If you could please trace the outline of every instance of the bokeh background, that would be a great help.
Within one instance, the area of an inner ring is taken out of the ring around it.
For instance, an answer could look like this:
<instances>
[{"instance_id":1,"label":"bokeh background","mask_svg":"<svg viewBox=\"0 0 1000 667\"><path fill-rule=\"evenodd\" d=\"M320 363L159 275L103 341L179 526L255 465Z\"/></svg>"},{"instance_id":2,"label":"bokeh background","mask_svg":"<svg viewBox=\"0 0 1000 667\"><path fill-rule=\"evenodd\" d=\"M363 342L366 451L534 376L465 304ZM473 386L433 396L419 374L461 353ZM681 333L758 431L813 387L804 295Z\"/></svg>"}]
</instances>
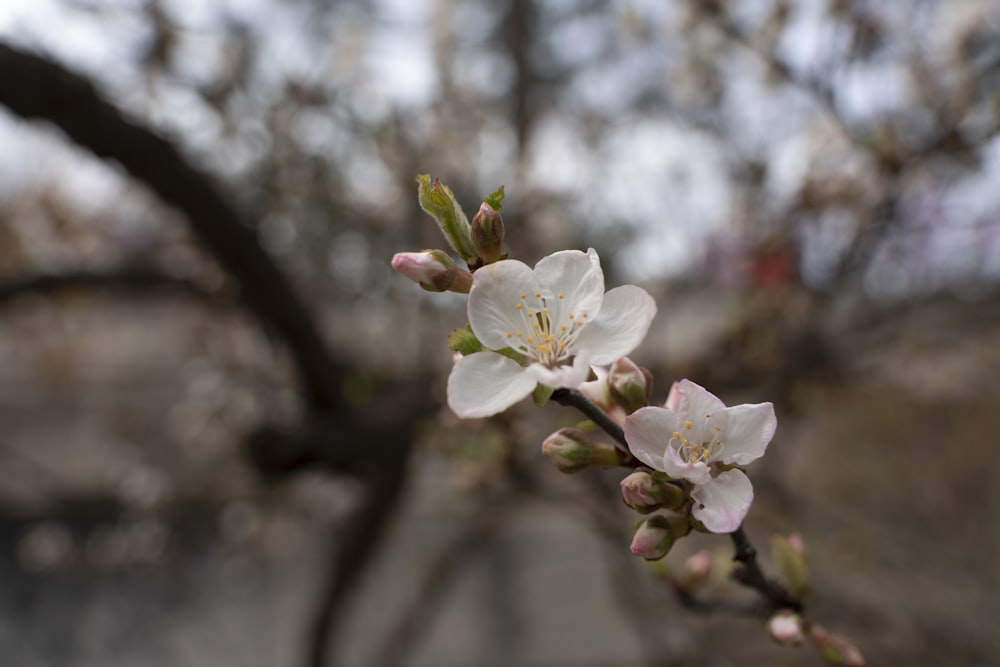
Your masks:
<instances>
[{"instance_id":1,"label":"bokeh background","mask_svg":"<svg viewBox=\"0 0 1000 667\"><path fill-rule=\"evenodd\" d=\"M768 535L799 531L808 545L813 578L809 615L856 640L872 665L1000 665L994 622L1000 614L1000 449L1000 284L1000 4L992 0L613 1L515 0L34 0L0 5L0 664L21 666L374 665L464 666L820 665L813 650L775 647L753 615L687 611L658 576L626 551L635 517L619 505L616 472L560 476L537 453L543 436L578 419L566 408L523 405L498 418L459 423L443 404L448 331L465 323L462 296L424 293L388 268L393 252L445 246L432 221L417 207L415 175L428 172L452 187L470 215L502 183L509 251L528 263L561 248L597 248L610 285L640 283L658 299L659 314L636 359L654 371L658 401L676 378L691 377L731 403L771 400L779 411L779 430L767 456L751 468L757 499L745 526L769 569ZM666 561L672 569L697 548L729 550L727 539L686 539ZM710 594L749 600L720 583Z\"/></svg>"}]
</instances>

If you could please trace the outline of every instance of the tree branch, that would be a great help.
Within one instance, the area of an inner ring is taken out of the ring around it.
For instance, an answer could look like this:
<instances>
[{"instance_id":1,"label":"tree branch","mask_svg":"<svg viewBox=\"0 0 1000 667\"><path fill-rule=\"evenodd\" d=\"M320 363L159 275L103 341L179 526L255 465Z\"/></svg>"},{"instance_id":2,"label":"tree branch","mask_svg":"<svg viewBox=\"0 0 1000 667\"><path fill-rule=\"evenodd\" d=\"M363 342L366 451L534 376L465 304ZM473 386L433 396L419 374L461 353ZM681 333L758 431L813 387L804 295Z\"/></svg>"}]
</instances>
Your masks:
<instances>
[{"instance_id":1,"label":"tree branch","mask_svg":"<svg viewBox=\"0 0 1000 667\"><path fill-rule=\"evenodd\" d=\"M161 289L179 293L210 303L216 303L222 299L221 295L207 290L196 283L187 279L172 276L153 269L139 268L130 268L113 271L103 272L78 271L59 274L38 275L11 280L0 285L0 308L8 306L25 294L38 294L45 295L67 291L80 290L107 290L131 292Z\"/></svg>"},{"instance_id":2,"label":"tree branch","mask_svg":"<svg viewBox=\"0 0 1000 667\"><path fill-rule=\"evenodd\" d=\"M172 144L148 129L127 120L118 109L101 98L89 80L43 58L0 43L0 103L24 119L45 119L62 129L70 139L99 157L120 162L131 176L147 184L161 199L184 212L193 230L241 286L244 297L259 319L276 329L288 343L306 391L307 399L312 408L326 412L342 405L337 385L346 365L332 360L313 318L294 289L257 242L254 225L231 207L208 176L189 164Z\"/></svg>"}]
</instances>

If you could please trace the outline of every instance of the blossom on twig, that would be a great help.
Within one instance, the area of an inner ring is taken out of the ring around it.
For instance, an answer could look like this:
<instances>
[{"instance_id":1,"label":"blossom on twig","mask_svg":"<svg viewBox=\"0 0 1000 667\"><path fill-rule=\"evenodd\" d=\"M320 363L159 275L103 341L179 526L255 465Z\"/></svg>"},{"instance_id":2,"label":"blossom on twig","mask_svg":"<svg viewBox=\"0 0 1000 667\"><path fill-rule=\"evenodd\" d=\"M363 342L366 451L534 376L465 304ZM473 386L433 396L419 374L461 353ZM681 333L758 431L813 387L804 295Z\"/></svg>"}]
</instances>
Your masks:
<instances>
[{"instance_id":1,"label":"blossom on twig","mask_svg":"<svg viewBox=\"0 0 1000 667\"><path fill-rule=\"evenodd\" d=\"M702 387L687 379L674 384L664 407L645 407L626 418L623 428L631 452L638 460L677 479L685 479L694 485L691 495L695 502L691 513L711 532L727 533L738 529L753 500L753 490L749 478L737 466L743 466L762 456L775 431L776 419L772 403L748 404L726 407L722 401Z\"/></svg>"},{"instance_id":2,"label":"blossom on twig","mask_svg":"<svg viewBox=\"0 0 1000 667\"><path fill-rule=\"evenodd\" d=\"M642 340L657 309L654 300L643 289L627 284L604 293L604 278L597 253L591 248L587 253L571 250L557 252L540 260L533 269L516 260L502 260L475 271L468 303L468 316L473 333L488 350L462 357L455 365L448 380L448 403L459 417L484 417L496 414L531 394L538 383L551 388L576 388L587 379L592 366L605 366L632 351Z\"/></svg>"}]
</instances>

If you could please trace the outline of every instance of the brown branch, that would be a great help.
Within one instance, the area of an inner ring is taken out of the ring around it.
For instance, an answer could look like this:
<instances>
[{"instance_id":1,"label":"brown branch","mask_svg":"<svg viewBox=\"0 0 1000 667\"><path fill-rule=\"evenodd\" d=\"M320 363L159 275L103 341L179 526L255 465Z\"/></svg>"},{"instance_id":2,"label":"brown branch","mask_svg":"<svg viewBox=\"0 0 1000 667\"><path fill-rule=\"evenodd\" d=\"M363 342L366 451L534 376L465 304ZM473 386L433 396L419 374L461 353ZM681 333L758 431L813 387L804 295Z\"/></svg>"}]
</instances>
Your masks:
<instances>
[{"instance_id":1,"label":"brown branch","mask_svg":"<svg viewBox=\"0 0 1000 667\"><path fill-rule=\"evenodd\" d=\"M376 659L373 664L389 667L403 663L415 644L426 634L426 630L438 613L449 592L464 569L474 563L476 554L481 552L509 516L518 499L517 489L508 488L496 493L487 493L474 513L466 521L459 533L439 553L436 559L427 570L416 596L395 627L389 632Z\"/></svg>"},{"instance_id":2,"label":"brown branch","mask_svg":"<svg viewBox=\"0 0 1000 667\"><path fill-rule=\"evenodd\" d=\"M333 536L334 559L322 590L308 630L306 654L302 663L310 667L327 667L334 650L331 638L336 636L337 625L350 594L358 583L388 525L400 498L406 477L408 455L410 448L408 440L394 440L403 444L395 453L395 458L388 457L382 465L370 472L364 498L360 506L349 519L348 526Z\"/></svg>"},{"instance_id":3,"label":"brown branch","mask_svg":"<svg viewBox=\"0 0 1000 667\"><path fill-rule=\"evenodd\" d=\"M332 356L313 317L293 287L256 241L255 222L237 212L208 177L186 161L174 145L152 131L125 118L117 108L102 99L89 80L43 58L0 43L0 103L24 119L42 119L60 127L71 140L99 157L119 162L131 176L147 185L164 201L183 212L197 236L239 284L243 298L262 323L274 329L288 345L297 368L311 415L320 421L328 419L327 425L300 436L295 456L275 459L265 443L282 441L272 433L256 436L265 445L254 453L288 473L315 462L339 471L349 469L364 476L367 494L344 531L336 536L334 559L310 628L308 664L321 667L332 650L329 639L348 595L369 560L401 494L413 424L426 411L420 402L408 405L395 421L374 410L359 414L344 404L339 389L350 365ZM354 446L335 453L348 440Z\"/></svg>"},{"instance_id":4,"label":"brown branch","mask_svg":"<svg viewBox=\"0 0 1000 667\"><path fill-rule=\"evenodd\" d=\"M223 299L222 295L205 289L191 280L172 276L152 269L138 268L130 268L104 272L77 271L59 274L39 275L14 279L0 285L0 308L6 307L16 302L18 298L28 294L43 295L81 290L92 291L143 292L150 290L162 290L187 296L210 303L216 303Z\"/></svg>"},{"instance_id":5,"label":"brown branch","mask_svg":"<svg viewBox=\"0 0 1000 667\"><path fill-rule=\"evenodd\" d=\"M118 109L100 97L93 85L85 78L43 58L0 43L0 103L24 119L43 119L61 128L70 139L97 156L119 162L131 176L148 185L161 199L184 212L193 230L241 286L245 299L259 318L278 331L289 345L312 408L328 412L340 406L338 386L345 365L332 360L313 318L294 289L257 242L253 224L231 206L208 177L187 162L174 145L152 131L125 118Z\"/></svg>"}]
</instances>

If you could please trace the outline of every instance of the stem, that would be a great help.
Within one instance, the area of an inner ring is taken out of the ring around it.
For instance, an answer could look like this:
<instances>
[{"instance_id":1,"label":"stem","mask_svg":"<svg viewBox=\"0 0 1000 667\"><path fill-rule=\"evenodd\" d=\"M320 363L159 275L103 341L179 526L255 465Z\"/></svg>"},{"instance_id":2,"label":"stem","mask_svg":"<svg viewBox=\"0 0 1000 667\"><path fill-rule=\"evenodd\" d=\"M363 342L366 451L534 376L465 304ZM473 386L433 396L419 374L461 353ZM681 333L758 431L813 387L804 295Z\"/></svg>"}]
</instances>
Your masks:
<instances>
[{"instance_id":1,"label":"stem","mask_svg":"<svg viewBox=\"0 0 1000 667\"><path fill-rule=\"evenodd\" d=\"M634 467L632 463L634 460L628 447L622 428L615 422L602 410L576 389L561 388L554 390L550 399L564 406L576 408L615 440L615 447L628 455L629 462L624 464Z\"/></svg>"},{"instance_id":2,"label":"stem","mask_svg":"<svg viewBox=\"0 0 1000 667\"><path fill-rule=\"evenodd\" d=\"M757 551L746 535L741 525L736 531L729 534L735 550L733 559L742 565L733 574L734 579L740 583L759 592L771 606L771 611L776 611L780 609L792 609L797 612L802 611L802 601L793 596L781 585L765 576L756 559Z\"/></svg>"}]
</instances>

